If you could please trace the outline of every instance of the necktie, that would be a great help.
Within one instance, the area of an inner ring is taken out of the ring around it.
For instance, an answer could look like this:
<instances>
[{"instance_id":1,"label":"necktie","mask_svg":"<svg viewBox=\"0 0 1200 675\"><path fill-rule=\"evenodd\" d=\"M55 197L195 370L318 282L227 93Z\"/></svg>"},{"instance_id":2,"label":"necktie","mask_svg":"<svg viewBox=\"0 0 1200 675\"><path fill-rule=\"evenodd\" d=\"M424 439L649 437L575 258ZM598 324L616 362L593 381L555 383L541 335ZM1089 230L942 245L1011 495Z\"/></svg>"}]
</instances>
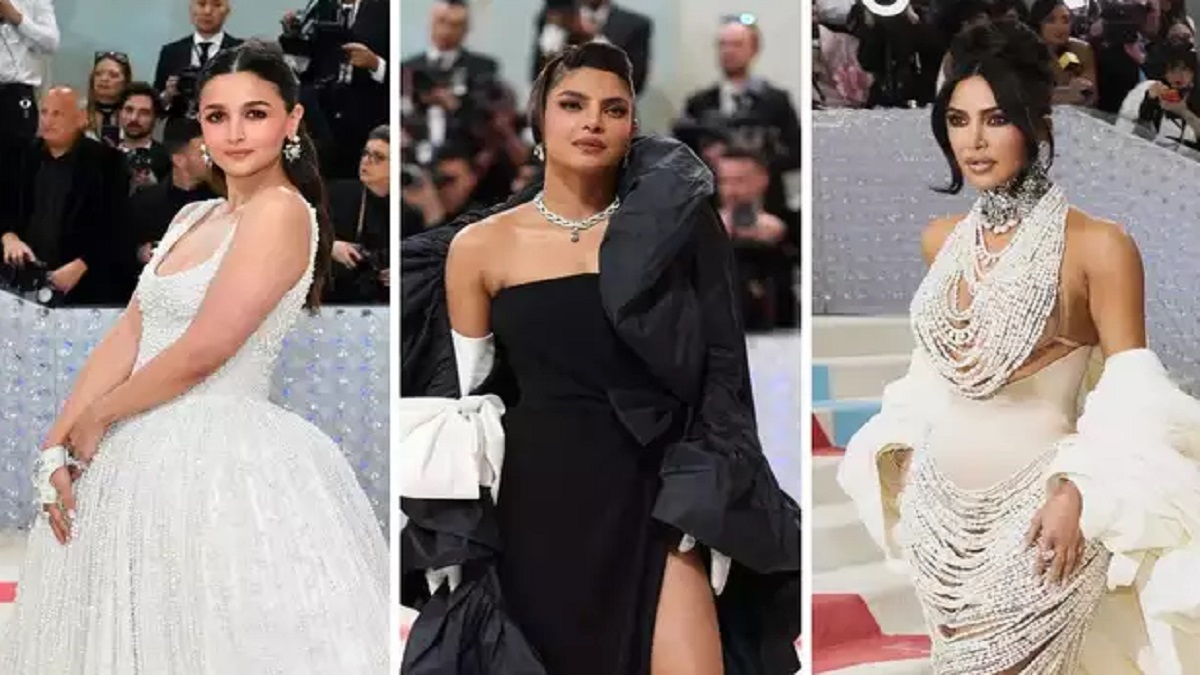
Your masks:
<instances>
[{"instance_id":1,"label":"necktie","mask_svg":"<svg viewBox=\"0 0 1200 675\"><path fill-rule=\"evenodd\" d=\"M208 42L198 42L199 52L199 66L202 67L206 64L209 59L212 43Z\"/></svg>"}]
</instances>

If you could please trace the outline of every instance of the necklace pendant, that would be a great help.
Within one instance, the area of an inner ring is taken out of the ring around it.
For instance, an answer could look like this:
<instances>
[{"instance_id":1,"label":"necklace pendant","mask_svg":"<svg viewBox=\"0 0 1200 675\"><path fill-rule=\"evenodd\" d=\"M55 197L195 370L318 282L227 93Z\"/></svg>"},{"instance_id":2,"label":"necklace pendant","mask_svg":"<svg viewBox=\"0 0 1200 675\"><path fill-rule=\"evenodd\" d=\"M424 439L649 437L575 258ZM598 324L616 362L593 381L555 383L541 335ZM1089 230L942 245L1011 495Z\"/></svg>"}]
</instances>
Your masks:
<instances>
[{"instance_id":1,"label":"necklace pendant","mask_svg":"<svg viewBox=\"0 0 1200 675\"><path fill-rule=\"evenodd\" d=\"M578 242L580 239L580 231L578 227L572 228L571 235L571 242Z\"/></svg>"}]
</instances>

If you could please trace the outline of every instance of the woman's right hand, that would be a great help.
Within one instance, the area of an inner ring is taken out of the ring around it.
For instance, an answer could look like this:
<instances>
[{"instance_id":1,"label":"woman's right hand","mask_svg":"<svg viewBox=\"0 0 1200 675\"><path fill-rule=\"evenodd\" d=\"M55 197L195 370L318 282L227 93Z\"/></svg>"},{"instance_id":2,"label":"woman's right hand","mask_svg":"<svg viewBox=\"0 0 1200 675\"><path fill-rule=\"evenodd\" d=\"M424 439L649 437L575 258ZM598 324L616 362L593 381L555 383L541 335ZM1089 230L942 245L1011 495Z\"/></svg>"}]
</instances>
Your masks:
<instances>
[{"instance_id":1,"label":"woman's right hand","mask_svg":"<svg viewBox=\"0 0 1200 675\"><path fill-rule=\"evenodd\" d=\"M1162 94L1167 88L1162 82L1155 81L1150 83L1147 92L1150 97L1154 99L1159 99Z\"/></svg>"},{"instance_id":2,"label":"woman's right hand","mask_svg":"<svg viewBox=\"0 0 1200 675\"><path fill-rule=\"evenodd\" d=\"M46 504L42 507L47 512L52 531L60 544L66 544L71 538L71 527L75 517L76 504L73 489L74 478L68 466L62 466L51 473L50 482L58 493L58 504Z\"/></svg>"},{"instance_id":3,"label":"woman's right hand","mask_svg":"<svg viewBox=\"0 0 1200 675\"><path fill-rule=\"evenodd\" d=\"M36 259L31 248L16 235L8 232L3 238L3 259L5 264L17 267L21 267L27 262L31 262Z\"/></svg>"},{"instance_id":4,"label":"woman's right hand","mask_svg":"<svg viewBox=\"0 0 1200 675\"><path fill-rule=\"evenodd\" d=\"M332 255L333 259L347 268L352 269L356 267L362 258L362 254L356 245L345 241L334 241L332 248Z\"/></svg>"}]
</instances>

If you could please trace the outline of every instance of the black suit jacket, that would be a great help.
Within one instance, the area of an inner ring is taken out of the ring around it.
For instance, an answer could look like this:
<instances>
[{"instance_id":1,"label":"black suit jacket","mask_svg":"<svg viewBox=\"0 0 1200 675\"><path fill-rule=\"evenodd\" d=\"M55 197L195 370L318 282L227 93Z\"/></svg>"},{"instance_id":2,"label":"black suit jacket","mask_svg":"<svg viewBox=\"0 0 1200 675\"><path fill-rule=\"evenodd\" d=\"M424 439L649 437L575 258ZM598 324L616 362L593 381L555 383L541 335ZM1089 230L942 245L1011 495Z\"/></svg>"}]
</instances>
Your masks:
<instances>
[{"instance_id":1,"label":"black suit jacket","mask_svg":"<svg viewBox=\"0 0 1200 675\"><path fill-rule=\"evenodd\" d=\"M67 297L68 304L122 304L129 299L122 296L116 282L119 275L117 256L120 219L124 215L130 180L122 153L98 141L83 137L72 151L72 187L63 214L61 257L63 263L82 258L88 268L80 282ZM4 185L0 213L0 232L12 232L26 241L34 208L37 177L41 166L47 156L42 142L38 140L4 160Z\"/></svg>"},{"instance_id":2,"label":"black suit jacket","mask_svg":"<svg viewBox=\"0 0 1200 675\"><path fill-rule=\"evenodd\" d=\"M453 70L462 69L466 71L466 78L469 83L474 83L498 76L499 68L497 61L485 55L465 49L460 49L457 57L449 67ZM401 63L401 69L403 73L408 73L425 67L428 62L428 54L423 52L409 57Z\"/></svg>"},{"instance_id":3,"label":"black suit jacket","mask_svg":"<svg viewBox=\"0 0 1200 675\"><path fill-rule=\"evenodd\" d=\"M643 360L655 384L639 388L614 388L607 393L615 415L636 440L646 447L666 443L653 519L733 558L727 590L717 599L726 669L731 675L796 672L798 665L793 643L800 630L800 508L779 487L759 444L745 343L734 291L734 263L729 239L712 204L715 189L711 173L688 148L671 139L641 137L635 140L617 190L623 203L611 219L600 250L600 282L603 307L620 340ZM493 518L491 496L468 502L401 498L401 508L410 519L401 536L402 602L418 606L427 599L422 570L465 563L462 585L446 601L432 598L433 613L414 624L405 664L412 672L529 673L526 645L503 625L503 598L486 571L487 560L501 552L504 543ZM454 234L467 224L530 199L541 186L535 184L505 204L404 240L401 245L401 396L459 397L457 378L444 292L444 258ZM478 633L504 638L488 640L492 668L446 668L446 662L479 641ZM493 374L478 390L512 399L510 373L499 350Z\"/></svg>"},{"instance_id":4,"label":"black suit jacket","mask_svg":"<svg viewBox=\"0 0 1200 675\"><path fill-rule=\"evenodd\" d=\"M775 87L759 79L748 90L754 115L763 125L775 128L779 133L778 142L771 164L771 180L765 200L766 209L798 229L798 219L787 207L785 192L780 176L784 173L801 167L801 144L799 119L787 91ZM715 85L699 91L688 98L684 110L684 120L703 123L720 116L720 87ZM792 233L793 237L799 236L797 231Z\"/></svg>"},{"instance_id":5,"label":"black suit jacket","mask_svg":"<svg viewBox=\"0 0 1200 675\"><path fill-rule=\"evenodd\" d=\"M627 53L632 65L633 84L636 94L641 94L647 80L651 50L651 42L653 31L653 21L645 15L614 5L610 5L610 13L603 29L603 35L608 42L623 49ZM537 42L545 23L545 11L538 14L535 24L532 79L536 79L544 63Z\"/></svg>"},{"instance_id":6,"label":"black suit jacket","mask_svg":"<svg viewBox=\"0 0 1200 675\"><path fill-rule=\"evenodd\" d=\"M193 35L189 35L181 39L165 45L161 48L155 72L154 85L155 89L161 92L165 89L167 79L179 73L190 66L194 47ZM225 33L220 47L220 51L234 48L243 43L243 40ZM171 116L182 116L186 111L172 109ZM209 58L216 55L212 53Z\"/></svg>"}]
</instances>

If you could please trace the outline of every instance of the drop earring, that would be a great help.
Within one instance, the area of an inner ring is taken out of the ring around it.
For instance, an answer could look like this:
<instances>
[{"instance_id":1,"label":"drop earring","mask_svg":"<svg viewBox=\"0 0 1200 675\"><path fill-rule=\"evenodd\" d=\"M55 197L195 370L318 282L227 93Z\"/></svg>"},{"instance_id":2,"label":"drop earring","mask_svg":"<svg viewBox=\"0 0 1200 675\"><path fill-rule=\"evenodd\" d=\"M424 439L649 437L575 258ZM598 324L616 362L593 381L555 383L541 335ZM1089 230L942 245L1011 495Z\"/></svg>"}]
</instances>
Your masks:
<instances>
[{"instance_id":1,"label":"drop earring","mask_svg":"<svg viewBox=\"0 0 1200 675\"><path fill-rule=\"evenodd\" d=\"M302 147L299 137L294 135L286 140L283 147L282 153L285 159L290 162L294 162L298 160L302 153Z\"/></svg>"},{"instance_id":2,"label":"drop earring","mask_svg":"<svg viewBox=\"0 0 1200 675\"><path fill-rule=\"evenodd\" d=\"M534 146L533 152L538 161L545 162L545 153L543 143L539 143Z\"/></svg>"},{"instance_id":3,"label":"drop earring","mask_svg":"<svg viewBox=\"0 0 1200 675\"><path fill-rule=\"evenodd\" d=\"M212 158L207 145L202 143L200 147L200 151L202 160L206 166L211 167L213 162L212 163Z\"/></svg>"}]
</instances>

